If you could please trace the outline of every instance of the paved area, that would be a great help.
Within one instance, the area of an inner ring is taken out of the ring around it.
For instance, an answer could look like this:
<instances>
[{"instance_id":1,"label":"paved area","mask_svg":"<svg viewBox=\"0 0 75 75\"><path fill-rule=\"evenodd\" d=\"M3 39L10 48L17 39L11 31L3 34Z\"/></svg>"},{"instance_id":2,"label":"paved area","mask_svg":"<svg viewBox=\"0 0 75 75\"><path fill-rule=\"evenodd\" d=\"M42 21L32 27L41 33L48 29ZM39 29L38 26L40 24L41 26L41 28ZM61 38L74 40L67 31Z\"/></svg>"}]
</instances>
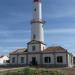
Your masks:
<instances>
[{"instance_id":1,"label":"paved area","mask_svg":"<svg viewBox=\"0 0 75 75\"><path fill-rule=\"evenodd\" d=\"M18 67L16 68L0 68L0 72L9 71L21 69L26 68L24 67Z\"/></svg>"},{"instance_id":2,"label":"paved area","mask_svg":"<svg viewBox=\"0 0 75 75\"><path fill-rule=\"evenodd\" d=\"M19 70L19 69L23 69L25 67L19 67L17 68L0 68L0 75L5 75L6 72Z\"/></svg>"}]
</instances>

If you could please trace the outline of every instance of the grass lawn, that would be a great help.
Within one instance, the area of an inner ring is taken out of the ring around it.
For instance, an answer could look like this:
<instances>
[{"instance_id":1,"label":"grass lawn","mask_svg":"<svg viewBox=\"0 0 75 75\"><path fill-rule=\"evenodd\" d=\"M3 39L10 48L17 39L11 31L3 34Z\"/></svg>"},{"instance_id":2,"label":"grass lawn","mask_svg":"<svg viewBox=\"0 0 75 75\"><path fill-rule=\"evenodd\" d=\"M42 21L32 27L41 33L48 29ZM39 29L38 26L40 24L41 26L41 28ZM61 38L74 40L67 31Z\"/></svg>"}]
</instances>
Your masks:
<instances>
[{"instance_id":1,"label":"grass lawn","mask_svg":"<svg viewBox=\"0 0 75 75\"><path fill-rule=\"evenodd\" d=\"M27 68L23 67L19 67L17 68L9 68L3 69L5 68L0 68L0 71L0 75L71 75L75 75L75 68L46 68L34 67L36 68L32 67L25 67ZM1 71L1 70L5 70L3 71ZM3 74L5 73L6 73L8 74ZM2 73L2 74L1 74L1 73Z\"/></svg>"},{"instance_id":2,"label":"grass lawn","mask_svg":"<svg viewBox=\"0 0 75 75\"><path fill-rule=\"evenodd\" d=\"M51 71L45 68L32 68L28 67L30 68L25 68L20 70L12 71L10 73L10 71L5 74L6 75L64 75L63 72L55 71L51 70L53 71Z\"/></svg>"}]
</instances>

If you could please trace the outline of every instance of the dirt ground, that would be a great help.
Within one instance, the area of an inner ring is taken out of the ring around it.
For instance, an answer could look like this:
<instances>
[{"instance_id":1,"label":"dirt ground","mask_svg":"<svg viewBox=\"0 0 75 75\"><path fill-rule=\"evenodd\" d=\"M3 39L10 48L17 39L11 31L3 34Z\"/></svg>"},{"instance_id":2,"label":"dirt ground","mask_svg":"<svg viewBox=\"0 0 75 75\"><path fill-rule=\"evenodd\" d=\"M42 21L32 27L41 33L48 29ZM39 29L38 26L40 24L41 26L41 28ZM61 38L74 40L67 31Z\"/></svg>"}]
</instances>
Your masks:
<instances>
[{"instance_id":1,"label":"dirt ground","mask_svg":"<svg viewBox=\"0 0 75 75\"><path fill-rule=\"evenodd\" d=\"M49 70L54 70L52 71L56 70L54 71L59 71L63 73L65 74L63 75L75 75L75 68L51 68L53 69L50 68Z\"/></svg>"},{"instance_id":2,"label":"dirt ground","mask_svg":"<svg viewBox=\"0 0 75 75\"><path fill-rule=\"evenodd\" d=\"M25 67L21 67L11 68L6 67L8 68L4 67L6 68L0 68L0 75L5 75L6 73L12 71L10 72L14 71L13 72L24 68Z\"/></svg>"}]
</instances>

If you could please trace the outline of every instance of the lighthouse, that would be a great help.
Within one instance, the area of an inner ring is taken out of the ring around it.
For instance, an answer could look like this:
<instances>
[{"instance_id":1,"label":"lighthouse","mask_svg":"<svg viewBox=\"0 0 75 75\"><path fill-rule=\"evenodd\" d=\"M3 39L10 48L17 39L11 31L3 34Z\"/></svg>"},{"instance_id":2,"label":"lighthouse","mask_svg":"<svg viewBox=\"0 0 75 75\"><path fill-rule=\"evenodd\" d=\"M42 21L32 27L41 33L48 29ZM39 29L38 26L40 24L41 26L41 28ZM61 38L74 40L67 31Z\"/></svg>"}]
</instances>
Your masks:
<instances>
[{"instance_id":1,"label":"lighthouse","mask_svg":"<svg viewBox=\"0 0 75 75\"><path fill-rule=\"evenodd\" d=\"M75 57L64 48L60 46L55 46L47 47L46 49L46 45L44 39L44 31L43 26L45 22L42 18L42 4L41 0L33 0L33 14L31 22L31 36L30 40L27 44L27 48L23 48L19 49L16 50L11 53L10 52L9 58L10 56L10 62L11 66L16 66L14 65L23 66L31 66L29 65L33 66L38 67L36 66L41 67L39 66L46 67L57 67L55 66L60 67L70 67L70 68L74 67L73 61L73 57Z\"/></svg>"},{"instance_id":2,"label":"lighthouse","mask_svg":"<svg viewBox=\"0 0 75 75\"><path fill-rule=\"evenodd\" d=\"M28 51L31 52L39 52L44 50L45 49L44 36L44 31L43 26L45 22L42 18L42 4L41 0L33 0L33 14L31 22L31 40L28 44Z\"/></svg>"},{"instance_id":3,"label":"lighthouse","mask_svg":"<svg viewBox=\"0 0 75 75\"><path fill-rule=\"evenodd\" d=\"M44 34L43 25L45 22L44 20L43 22L42 15L42 4L41 0L33 0L33 18L31 22L32 26L31 24L31 40L34 40L44 43Z\"/></svg>"}]
</instances>

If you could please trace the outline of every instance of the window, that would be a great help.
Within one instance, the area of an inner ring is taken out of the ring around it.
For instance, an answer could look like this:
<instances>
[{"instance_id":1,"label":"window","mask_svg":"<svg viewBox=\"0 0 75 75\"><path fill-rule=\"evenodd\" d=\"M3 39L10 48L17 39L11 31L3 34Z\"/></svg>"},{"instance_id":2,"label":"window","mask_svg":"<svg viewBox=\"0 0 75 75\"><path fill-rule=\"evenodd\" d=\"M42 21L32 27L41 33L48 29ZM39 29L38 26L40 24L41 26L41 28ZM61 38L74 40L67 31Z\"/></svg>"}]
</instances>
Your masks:
<instances>
[{"instance_id":1,"label":"window","mask_svg":"<svg viewBox=\"0 0 75 75\"><path fill-rule=\"evenodd\" d=\"M12 58L12 63L15 63L15 57Z\"/></svg>"},{"instance_id":2,"label":"window","mask_svg":"<svg viewBox=\"0 0 75 75\"><path fill-rule=\"evenodd\" d=\"M32 51L35 51L36 47L34 46L32 46Z\"/></svg>"},{"instance_id":3,"label":"window","mask_svg":"<svg viewBox=\"0 0 75 75\"><path fill-rule=\"evenodd\" d=\"M44 60L45 63L50 63L51 62L51 58L49 57L45 57Z\"/></svg>"},{"instance_id":4,"label":"window","mask_svg":"<svg viewBox=\"0 0 75 75\"><path fill-rule=\"evenodd\" d=\"M63 63L63 57L62 56L58 56L57 59L58 64L59 63Z\"/></svg>"},{"instance_id":5,"label":"window","mask_svg":"<svg viewBox=\"0 0 75 75\"><path fill-rule=\"evenodd\" d=\"M33 36L33 40L36 38L35 33Z\"/></svg>"},{"instance_id":6,"label":"window","mask_svg":"<svg viewBox=\"0 0 75 75\"><path fill-rule=\"evenodd\" d=\"M34 11L36 11L36 8L34 8Z\"/></svg>"},{"instance_id":7,"label":"window","mask_svg":"<svg viewBox=\"0 0 75 75\"><path fill-rule=\"evenodd\" d=\"M21 57L21 63L24 63L24 57Z\"/></svg>"}]
</instances>

